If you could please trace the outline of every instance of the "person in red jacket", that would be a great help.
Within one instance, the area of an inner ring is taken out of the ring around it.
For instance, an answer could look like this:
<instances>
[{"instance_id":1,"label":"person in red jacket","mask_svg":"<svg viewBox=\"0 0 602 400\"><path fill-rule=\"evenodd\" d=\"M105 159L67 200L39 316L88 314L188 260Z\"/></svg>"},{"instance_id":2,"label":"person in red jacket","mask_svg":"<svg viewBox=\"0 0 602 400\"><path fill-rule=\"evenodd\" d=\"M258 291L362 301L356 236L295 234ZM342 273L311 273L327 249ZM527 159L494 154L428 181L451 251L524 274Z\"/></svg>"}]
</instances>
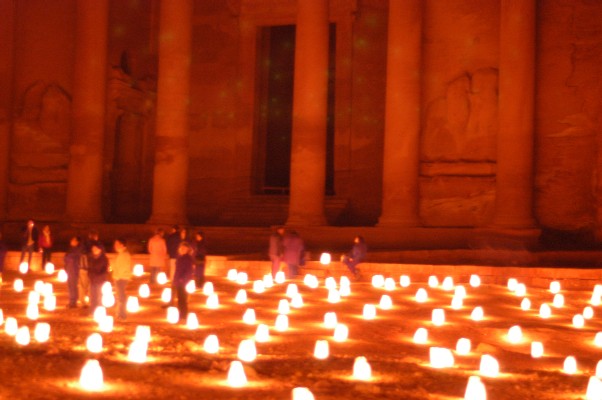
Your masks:
<instances>
[{"instance_id":1,"label":"person in red jacket","mask_svg":"<svg viewBox=\"0 0 602 400\"><path fill-rule=\"evenodd\" d=\"M51 231L49 225L44 225L41 233L38 237L38 246L42 254L42 269L51 261L51 253L53 245L53 240Z\"/></svg>"}]
</instances>

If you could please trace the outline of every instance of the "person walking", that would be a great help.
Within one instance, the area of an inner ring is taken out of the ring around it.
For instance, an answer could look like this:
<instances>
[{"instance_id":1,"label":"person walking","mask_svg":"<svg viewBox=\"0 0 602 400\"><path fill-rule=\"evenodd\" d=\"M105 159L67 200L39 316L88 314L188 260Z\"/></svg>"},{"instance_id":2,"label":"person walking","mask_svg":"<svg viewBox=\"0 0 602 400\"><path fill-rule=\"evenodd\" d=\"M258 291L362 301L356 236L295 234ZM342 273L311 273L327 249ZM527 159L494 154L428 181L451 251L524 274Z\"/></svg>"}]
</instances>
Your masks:
<instances>
[{"instance_id":1,"label":"person walking","mask_svg":"<svg viewBox=\"0 0 602 400\"><path fill-rule=\"evenodd\" d=\"M91 252L87 256L88 273L90 286L90 313L93 314L97 307L101 305L101 292L102 286L108 279L108 273L109 261L103 249L99 243L92 243L91 248Z\"/></svg>"},{"instance_id":2,"label":"person walking","mask_svg":"<svg viewBox=\"0 0 602 400\"><path fill-rule=\"evenodd\" d=\"M155 235L150 238L147 247L149 253L150 275L150 284L157 284L157 277L159 273L164 270L168 255L166 243L164 236L164 229L160 228L155 230Z\"/></svg>"},{"instance_id":3,"label":"person walking","mask_svg":"<svg viewBox=\"0 0 602 400\"><path fill-rule=\"evenodd\" d=\"M288 266L287 278L291 279L295 277L299 274L299 266L305 265L305 249L303 240L296 231L290 231L285 234L283 240L283 260Z\"/></svg>"},{"instance_id":4,"label":"person walking","mask_svg":"<svg viewBox=\"0 0 602 400\"><path fill-rule=\"evenodd\" d=\"M127 298L126 291L127 284L131 278L132 274L132 268L131 255L127 248L126 241L120 238L114 241L114 248L117 254L111 266L112 268L112 276L115 283L117 295L116 297L117 319L122 321L126 319L127 316L126 305Z\"/></svg>"},{"instance_id":5,"label":"person walking","mask_svg":"<svg viewBox=\"0 0 602 400\"><path fill-rule=\"evenodd\" d=\"M50 227L49 225L44 225L41 233L38 239L38 247L42 253L42 262L41 264L42 268L45 268L46 264L51 261L51 253L53 245L53 240Z\"/></svg>"},{"instance_id":6,"label":"person walking","mask_svg":"<svg viewBox=\"0 0 602 400\"><path fill-rule=\"evenodd\" d=\"M194 271L195 283L197 288L201 288L204 284L205 280L205 271L206 255L207 253L205 237L203 232L199 230L195 234L195 238L193 242L194 255L195 259L195 267Z\"/></svg>"},{"instance_id":7,"label":"person walking","mask_svg":"<svg viewBox=\"0 0 602 400\"><path fill-rule=\"evenodd\" d=\"M172 225L170 232L166 239L166 245L169 258L169 277L170 281L173 280L173 276L175 269L175 262L178 256L178 251L179 245L181 241L180 233L180 229L178 225Z\"/></svg>"},{"instance_id":8,"label":"person walking","mask_svg":"<svg viewBox=\"0 0 602 400\"><path fill-rule=\"evenodd\" d=\"M79 277L83 259L84 257L84 252L79 237L73 236L70 240L69 247L64 257L64 268L67 275L68 296L69 300L67 307L70 308L76 308L79 295L78 291Z\"/></svg>"},{"instance_id":9,"label":"person walking","mask_svg":"<svg viewBox=\"0 0 602 400\"><path fill-rule=\"evenodd\" d=\"M283 242L285 231L284 227L279 227L270 235L269 244L269 249L268 251L270 259L272 263L272 276L274 279L276 275L280 268L280 264L282 260L284 251Z\"/></svg>"},{"instance_id":10,"label":"person walking","mask_svg":"<svg viewBox=\"0 0 602 400\"><path fill-rule=\"evenodd\" d=\"M192 252L191 246L188 242L182 241L178 248L178 256L176 260L176 265L173 282L173 286L177 294L178 303L177 303L179 314L179 318L181 322L186 320L188 313L188 294L186 290L186 285L192 278L195 261ZM173 292L172 294L172 300L173 298Z\"/></svg>"},{"instance_id":11,"label":"person walking","mask_svg":"<svg viewBox=\"0 0 602 400\"><path fill-rule=\"evenodd\" d=\"M31 267L32 255L33 252L36 251L36 246L38 241L39 235L38 229L33 220L29 219L27 222L26 226L23 228L21 254L20 263L24 262L26 252L28 256L28 266Z\"/></svg>"}]
</instances>

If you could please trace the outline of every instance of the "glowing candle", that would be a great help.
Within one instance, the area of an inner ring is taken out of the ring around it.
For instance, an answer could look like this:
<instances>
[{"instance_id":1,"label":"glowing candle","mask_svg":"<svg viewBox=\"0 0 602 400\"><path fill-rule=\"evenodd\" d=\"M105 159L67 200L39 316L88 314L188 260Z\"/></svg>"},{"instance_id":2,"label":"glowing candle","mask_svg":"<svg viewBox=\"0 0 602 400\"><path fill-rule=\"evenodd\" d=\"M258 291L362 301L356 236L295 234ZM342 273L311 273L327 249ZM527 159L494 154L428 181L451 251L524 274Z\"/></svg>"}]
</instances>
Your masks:
<instances>
[{"instance_id":1,"label":"glowing candle","mask_svg":"<svg viewBox=\"0 0 602 400\"><path fill-rule=\"evenodd\" d=\"M594 343L597 347L602 347L602 332L597 332L595 336Z\"/></svg>"},{"instance_id":2,"label":"glowing candle","mask_svg":"<svg viewBox=\"0 0 602 400\"><path fill-rule=\"evenodd\" d=\"M3 311L4 310L0 309L0 324L1 326L4 322L4 316Z\"/></svg>"},{"instance_id":3,"label":"glowing candle","mask_svg":"<svg viewBox=\"0 0 602 400\"><path fill-rule=\"evenodd\" d=\"M290 306L288 300L284 299L281 299L279 302L278 309L278 313L281 314L289 314L290 312Z\"/></svg>"},{"instance_id":4,"label":"glowing candle","mask_svg":"<svg viewBox=\"0 0 602 400\"><path fill-rule=\"evenodd\" d=\"M48 323L42 322L38 322L35 327L34 332L34 337L36 341L40 343L47 342L49 338L50 332L50 326Z\"/></svg>"},{"instance_id":5,"label":"glowing candle","mask_svg":"<svg viewBox=\"0 0 602 400\"><path fill-rule=\"evenodd\" d=\"M325 252L320 255L320 263L323 265L329 265L331 262L331 254L326 252Z\"/></svg>"},{"instance_id":6,"label":"glowing candle","mask_svg":"<svg viewBox=\"0 0 602 400\"><path fill-rule=\"evenodd\" d=\"M26 311L26 315L28 319L33 320L37 320L39 316L39 309L37 304L28 304Z\"/></svg>"},{"instance_id":7,"label":"glowing candle","mask_svg":"<svg viewBox=\"0 0 602 400\"><path fill-rule=\"evenodd\" d=\"M521 327L517 325L515 325L510 328L507 335L507 340L511 343L516 344L521 342L523 337Z\"/></svg>"},{"instance_id":8,"label":"glowing candle","mask_svg":"<svg viewBox=\"0 0 602 400\"><path fill-rule=\"evenodd\" d=\"M138 292L140 297L143 298L148 298L150 295L150 288L148 284L141 284Z\"/></svg>"},{"instance_id":9,"label":"glowing candle","mask_svg":"<svg viewBox=\"0 0 602 400\"><path fill-rule=\"evenodd\" d=\"M17 320L13 317L7 317L6 319L4 328L7 335L12 336L16 335L18 329L18 325Z\"/></svg>"},{"instance_id":10,"label":"glowing candle","mask_svg":"<svg viewBox=\"0 0 602 400\"><path fill-rule=\"evenodd\" d=\"M24 286L23 281L22 279L18 278L16 280L15 278L13 285L14 291L18 293L23 291Z\"/></svg>"},{"instance_id":11,"label":"glowing candle","mask_svg":"<svg viewBox=\"0 0 602 400\"><path fill-rule=\"evenodd\" d=\"M165 272L159 272L157 276L157 283L160 285L165 285L167 282L168 281L167 276Z\"/></svg>"},{"instance_id":12,"label":"glowing candle","mask_svg":"<svg viewBox=\"0 0 602 400\"><path fill-rule=\"evenodd\" d=\"M388 310L392 308L392 300L390 296L385 294L384 293L381 297L379 304L379 307L383 310Z\"/></svg>"},{"instance_id":13,"label":"glowing candle","mask_svg":"<svg viewBox=\"0 0 602 400\"><path fill-rule=\"evenodd\" d=\"M189 294L193 294L196 290L196 284L194 280L190 280L185 286L185 291Z\"/></svg>"},{"instance_id":14,"label":"glowing candle","mask_svg":"<svg viewBox=\"0 0 602 400\"><path fill-rule=\"evenodd\" d=\"M27 346L30 342L30 335L29 328L26 326L21 326L23 327L19 327L15 336L16 343L23 346Z\"/></svg>"},{"instance_id":15,"label":"glowing candle","mask_svg":"<svg viewBox=\"0 0 602 400\"><path fill-rule=\"evenodd\" d=\"M257 327L255 335L255 341L260 343L264 343L269 341L270 340L269 327L265 324L259 324Z\"/></svg>"},{"instance_id":16,"label":"glowing candle","mask_svg":"<svg viewBox=\"0 0 602 400\"><path fill-rule=\"evenodd\" d=\"M167 314L166 319L167 317L167 322L171 324L177 324L179 320L179 312L178 308L174 307L168 307L167 310Z\"/></svg>"},{"instance_id":17,"label":"glowing candle","mask_svg":"<svg viewBox=\"0 0 602 400\"><path fill-rule=\"evenodd\" d=\"M265 274L263 278L264 286L265 288L269 288L273 287L274 283L274 279L273 279L271 274Z\"/></svg>"},{"instance_id":18,"label":"glowing candle","mask_svg":"<svg viewBox=\"0 0 602 400\"><path fill-rule=\"evenodd\" d=\"M246 284L248 281L248 274L245 272L239 272L237 275L236 282L237 284L242 285Z\"/></svg>"},{"instance_id":19,"label":"glowing candle","mask_svg":"<svg viewBox=\"0 0 602 400\"><path fill-rule=\"evenodd\" d=\"M313 289L317 288L320 285L316 276L312 274L306 274L304 278L304 284L309 287Z\"/></svg>"},{"instance_id":20,"label":"glowing candle","mask_svg":"<svg viewBox=\"0 0 602 400\"><path fill-rule=\"evenodd\" d=\"M478 306L476 307L475 307L471 313L471 317L470 318L474 321L481 321L484 317L484 312L482 307Z\"/></svg>"},{"instance_id":21,"label":"glowing candle","mask_svg":"<svg viewBox=\"0 0 602 400\"><path fill-rule=\"evenodd\" d=\"M21 262L19 265L19 272L22 274L26 274L28 272L29 268L29 266L27 262Z\"/></svg>"},{"instance_id":22,"label":"glowing candle","mask_svg":"<svg viewBox=\"0 0 602 400\"><path fill-rule=\"evenodd\" d=\"M588 320L593 318L594 314L594 311L592 307L590 306L585 306L583 312L583 317Z\"/></svg>"},{"instance_id":23,"label":"glowing candle","mask_svg":"<svg viewBox=\"0 0 602 400\"><path fill-rule=\"evenodd\" d=\"M340 296L349 296L351 293L351 289L349 285L341 285L338 291Z\"/></svg>"},{"instance_id":24,"label":"glowing candle","mask_svg":"<svg viewBox=\"0 0 602 400\"><path fill-rule=\"evenodd\" d=\"M253 284L253 291L256 293L260 294L265 292L266 285L263 280L255 280Z\"/></svg>"},{"instance_id":25,"label":"glowing candle","mask_svg":"<svg viewBox=\"0 0 602 400\"><path fill-rule=\"evenodd\" d=\"M445 322L445 313L444 309L443 309L437 308L439 309L433 309L432 312L432 323L436 326L442 326Z\"/></svg>"},{"instance_id":26,"label":"glowing candle","mask_svg":"<svg viewBox=\"0 0 602 400\"><path fill-rule=\"evenodd\" d=\"M484 353L481 357L479 370L481 375L483 376L495 378L499 375L499 364L497 360L492 356Z\"/></svg>"},{"instance_id":27,"label":"glowing candle","mask_svg":"<svg viewBox=\"0 0 602 400\"><path fill-rule=\"evenodd\" d=\"M51 275L54 273L55 269L55 265L51 262L47 262L44 267L45 272L49 275Z\"/></svg>"},{"instance_id":28,"label":"glowing candle","mask_svg":"<svg viewBox=\"0 0 602 400\"><path fill-rule=\"evenodd\" d=\"M49 295L44 298L43 304L43 308L48 311L54 311L56 308L56 296L54 295Z\"/></svg>"},{"instance_id":29,"label":"glowing candle","mask_svg":"<svg viewBox=\"0 0 602 400\"><path fill-rule=\"evenodd\" d=\"M470 376L468 381L467 386L465 391L464 400L487 400L487 395L485 387L481 380L479 376Z\"/></svg>"},{"instance_id":30,"label":"glowing candle","mask_svg":"<svg viewBox=\"0 0 602 400\"><path fill-rule=\"evenodd\" d=\"M558 294L561 288L560 282L556 281L551 281L550 284L549 289L552 294Z\"/></svg>"},{"instance_id":31,"label":"glowing candle","mask_svg":"<svg viewBox=\"0 0 602 400\"><path fill-rule=\"evenodd\" d=\"M327 301L330 303L336 303L340 302L341 298L339 291L336 289L329 289Z\"/></svg>"},{"instance_id":32,"label":"glowing candle","mask_svg":"<svg viewBox=\"0 0 602 400\"><path fill-rule=\"evenodd\" d=\"M108 292L110 293L106 293L102 294L101 303L105 308L109 308L115 305L115 298L112 292Z\"/></svg>"},{"instance_id":33,"label":"glowing candle","mask_svg":"<svg viewBox=\"0 0 602 400\"><path fill-rule=\"evenodd\" d=\"M350 286L351 283L348 277L343 275L343 276L340 277L339 284L341 287L346 286Z\"/></svg>"},{"instance_id":34,"label":"glowing candle","mask_svg":"<svg viewBox=\"0 0 602 400\"><path fill-rule=\"evenodd\" d=\"M468 355L471 351L471 340L467 338L461 338L457 340L456 349L456 353L459 355Z\"/></svg>"},{"instance_id":35,"label":"glowing candle","mask_svg":"<svg viewBox=\"0 0 602 400\"><path fill-rule=\"evenodd\" d=\"M102 351L103 345L103 341L102 336L98 333L93 333L87 338L86 342L86 346L88 351L92 353L99 353Z\"/></svg>"},{"instance_id":36,"label":"glowing candle","mask_svg":"<svg viewBox=\"0 0 602 400\"><path fill-rule=\"evenodd\" d=\"M432 275L428 277L428 286L432 288L436 288L439 284L438 278L436 276Z\"/></svg>"},{"instance_id":37,"label":"glowing candle","mask_svg":"<svg viewBox=\"0 0 602 400\"><path fill-rule=\"evenodd\" d=\"M57 277L58 281L62 283L67 282L68 276L68 275L65 270L61 269L62 270L59 270Z\"/></svg>"},{"instance_id":38,"label":"glowing candle","mask_svg":"<svg viewBox=\"0 0 602 400\"><path fill-rule=\"evenodd\" d=\"M151 330L150 326L146 325L139 325L136 327L135 336L135 340L149 342L151 338Z\"/></svg>"},{"instance_id":39,"label":"glowing candle","mask_svg":"<svg viewBox=\"0 0 602 400\"><path fill-rule=\"evenodd\" d=\"M395 280L392 278L389 277L385 279L384 284L384 289L387 291L391 291L395 290Z\"/></svg>"},{"instance_id":40,"label":"glowing candle","mask_svg":"<svg viewBox=\"0 0 602 400\"><path fill-rule=\"evenodd\" d=\"M538 358L542 357L544 353L544 349L543 344L542 342L535 341L531 343L531 356L534 358Z\"/></svg>"},{"instance_id":41,"label":"glowing candle","mask_svg":"<svg viewBox=\"0 0 602 400\"><path fill-rule=\"evenodd\" d=\"M456 297L465 298L467 294L465 287L462 285L456 285L454 289L454 296Z\"/></svg>"},{"instance_id":42,"label":"glowing candle","mask_svg":"<svg viewBox=\"0 0 602 400\"><path fill-rule=\"evenodd\" d=\"M217 309L219 306L219 301L218 294L216 293L212 293L207 297L206 304L207 308L212 309Z\"/></svg>"},{"instance_id":43,"label":"glowing candle","mask_svg":"<svg viewBox=\"0 0 602 400\"><path fill-rule=\"evenodd\" d=\"M355 358L353 368L353 378L358 380L367 381L371 379L372 372L371 367L367 360L364 356L360 356Z\"/></svg>"},{"instance_id":44,"label":"glowing candle","mask_svg":"<svg viewBox=\"0 0 602 400\"><path fill-rule=\"evenodd\" d=\"M99 330L103 332L108 333L112 332L114 324L114 320L113 316L106 315L98 322Z\"/></svg>"},{"instance_id":45,"label":"glowing candle","mask_svg":"<svg viewBox=\"0 0 602 400\"><path fill-rule=\"evenodd\" d=\"M599 378L600 377L595 376L591 376L589 379L585 399L588 400L598 400L602 399L602 383Z\"/></svg>"},{"instance_id":46,"label":"glowing candle","mask_svg":"<svg viewBox=\"0 0 602 400\"><path fill-rule=\"evenodd\" d=\"M540 317L546 319L551 317L551 310L550 306L546 303L544 303L540 306L539 315Z\"/></svg>"},{"instance_id":47,"label":"glowing candle","mask_svg":"<svg viewBox=\"0 0 602 400\"><path fill-rule=\"evenodd\" d=\"M450 349L438 347L431 347L429 350L430 365L434 368L450 368L454 366L454 358L452 353Z\"/></svg>"},{"instance_id":48,"label":"glowing candle","mask_svg":"<svg viewBox=\"0 0 602 400\"><path fill-rule=\"evenodd\" d=\"M507 288L512 292L514 292L516 289L516 285L517 287L518 283L517 279L513 278L509 278L507 282Z\"/></svg>"},{"instance_id":49,"label":"glowing candle","mask_svg":"<svg viewBox=\"0 0 602 400\"><path fill-rule=\"evenodd\" d=\"M283 314L279 314L276 319L275 322L275 329L280 332L283 332L287 330L289 326L288 316Z\"/></svg>"},{"instance_id":50,"label":"glowing candle","mask_svg":"<svg viewBox=\"0 0 602 400\"><path fill-rule=\"evenodd\" d=\"M596 377L602 379L602 360L599 360L596 366L596 370L595 375Z\"/></svg>"},{"instance_id":51,"label":"glowing candle","mask_svg":"<svg viewBox=\"0 0 602 400\"><path fill-rule=\"evenodd\" d=\"M585 320L584 321L584 317L581 314L577 314L573 316L572 323L575 328L583 328Z\"/></svg>"},{"instance_id":52,"label":"glowing candle","mask_svg":"<svg viewBox=\"0 0 602 400\"><path fill-rule=\"evenodd\" d=\"M463 298L460 296L453 295L455 296L452 298L451 307L452 309L457 310L461 309L463 305Z\"/></svg>"},{"instance_id":53,"label":"glowing candle","mask_svg":"<svg viewBox=\"0 0 602 400\"><path fill-rule=\"evenodd\" d=\"M343 324L339 323L336 324L333 335L333 339L337 342L343 342L347 340L349 332L349 330L347 326Z\"/></svg>"},{"instance_id":54,"label":"glowing candle","mask_svg":"<svg viewBox=\"0 0 602 400\"><path fill-rule=\"evenodd\" d=\"M238 271L235 269L229 269L227 273L227 279L231 281L235 281L237 277Z\"/></svg>"},{"instance_id":55,"label":"glowing candle","mask_svg":"<svg viewBox=\"0 0 602 400\"><path fill-rule=\"evenodd\" d=\"M337 324L337 317L335 312L326 312L324 316L324 326L329 329L334 329L334 328Z\"/></svg>"},{"instance_id":56,"label":"glowing candle","mask_svg":"<svg viewBox=\"0 0 602 400\"><path fill-rule=\"evenodd\" d=\"M237 355L240 360L248 362L251 362L255 360L257 356L257 353L254 339L243 339L239 344L238 351Z\"/></svg>"},{"instance_id":57,"label":"glowing candle","mask_svg":"<svg viewBox=\"0 0 602 400\"><path fill-rule=\"evenodd\" d=\"M250 308L246 310L243 316L243 322L246 324L250 325L254 325L256 322L256 317L255 310L252 308Z\"/></svg>"},{"instance_id":58,"label":"glowing candle","mask_svg":"<svg viewBox=\"0 0 602 400\"><path fill-rule=\"evenodd\" d=\"M103 284L101 287L101 292L104 296L104 294L109 294L113 292L113 289L111 283L107 281L108 282L103 283Z\"/></svg>"},{"instance_id":59,"label":"glowing candle","mask_svg":"<svg viewBox=\"0 0 602 400\"><path fill-rule=\"evenodd\" d=\"M518 283L516 286L514 293L516 296L520 297L524 297L526 294L526 285L523 283Z\"/></svg>"},{"instance_id":60,"label":"glowing candle","mask_svg":"<svg viewBox=\"0 0 602 400\"><path fill-rule=\"evenodd\" d=\"M217 336L213 334L212 334L208 336L207 336L204 342L204 351L210 354L214 354L218 353L219 349L219 341Z\"/></svg>"},{"instance_id":61,"label":"glowing candle","mask_svg":"<svg viewBox=\"0 0 602 400\"><path fill-rule=\"evenodd\" d=\"M137 277L141 277L144 273L144 268L142 264L135 264L133 268L133 275Z\"/></svg>"},{"instance_id":62,"label":"glowing candle","mask_svg":"<svg viewBox=\"0 0 602 400\"><path fill-rule=\"evenodd\" d=\"M470 277L469 283L471 287L475 288L480 286L481 282L481 280L479 276L475 274L472 274Z\"/></svg>"},{"instance_id":63,"label":"glowing candle","mask_svg":"<svg viewBox=\"0 0 602 400\"><path fill-rule=\"evenodd\" d=\"M375 319L376 315L376 307L372 304L365 304L363 308L363 318L367 320Z\"/></svg>"},{"instance_id":64,"label":"glowing candle","mask_svg":"<svg viewBox=\"0 0 602 400\"><path fill-rule=\"evenodd\" d=\"M530 309L531 307L531 301L527 298L523 298L523 299L521 302L521 309L524 311L526 311Z\"/></svg>"},{"instance_id":65,"label":"glowing candle","mask_svg":"<svg viewBox=\"0 0 602 400\"><path fill-rule=\"evenodd\" d=\"M330 276L325 279L325 287L330 290L332 289L336 289L338 286L335 278L331 276Z\"/></svg>"},{"instance_id":66,"label":"glowing candle","mask_svg":"<svg viewBox=\"0 0 602 400\"><path fill-rule=\"evenodd\" d=\"M275 283L280 284L284 283L286 279L285 275L283 271L278 271L274 279Z\"/></svg>"},{"instance_id":67,"label":"glowing candle","mask_svg":"<svg viewBox=\"0 0 602 400\"><path fill-rule=\"evenodd\" d=\"M411 283L410 277L406 275L401 275L400 278L399 283L401 287L408 287Z\"/></svg>"},{"instance_id":68,"label":"glowing candle","mask_svg":"<svg viewBox=\"0 0 602 400\"><path fill-rule=\"evenodd\" d=\"M203 286L203 294L207 296L208 296L214 293L214 286L212 282L205 282Z\"/></svg>"},{"instance_id":69,"label":"glowing candle","mask_svg":"<svg viewBox=\"0 0 602 400\"><path fill-rule=\"evenodd\" d=\"M554 296L552 304L554 307L559 308L563 307L565 303L565 299L563 294L558 293L554 295Z\"/></svg>"},{"instance_id":70,"label":"glowing candle","mask_svg":"<svg viewBox=\"0 0 602 400\"><path fill-rule=\"evenodd\" d=\"M315 398L313 394L308 388L304 387L297 387L292 390L292 400L315 400Z\"/></svg>"},{"instance_id":71,"label":"glowing candle","mask_svg":"<svg viewBox=\"0 0 602 400\"><path fill-rule=\"evenodd\" d=\"M98 323L107 315L106 312L106 308L102 306L98 306L94 311L93 316L94 321Z\"/></svg>"},{"instance_id":72,"label":"glowing candle","mask_svg":"<svg viewBox=\"0 0 602 400\"><path fill-rule=\"evenodd\" d=\"M102 391L104 384L103 377L103 373L98 360L87 360L86 363L82 369L79 382L82 389L89 391Z\"/></svg>"},{"instance_id":73,"label":"glowing candle","mask_svg":"<svg viewBox=\"0 0 602 400\"><path fill-rule=\"evenodd\" d=\"M235 297L235 302L239 304L245 304L247 301L247 293L245 289L239 289Z\"/></svg>"},{"instance_id":74,"label":"glowing candle","mask_svg":"<svg viewBox=\"0 0 602 400\"><path fill-rule=\"evenodd\" d=\"M34 291L30 291L28 295L28 302L30 305L33 304L38 304L40 300L40 295L38 292Z\"/></svg>"},{"instance_id":75,"label":"glowing candle","mask_svg":"<svg viewBox=\"0 0 602 400\"><path fill-rule=\"evenodd\" d=\"M416 293L415 296L415 301L419 303L423 303L427 301L428 297L428 295L427 291L423 288L419 288Z\"/></svg>"},{"instance_id":76,"label":"glowing candle","mask_svg":"<svg viewBox=\"0 0 602 400\"><path fill-rule=\"evenodd\" d=\"M454 289L454 285L453 278L448 276L449 277L445 277L442 283L442 289L445 291L450 291Z\"/></svg>"},{"instance_id":77,"label":"glowing candle","mask_svg":"<svg viewBox=\"0 0 602 400\"><path fill-rule=\"evenodd\" d=\"M188 313L187 318L186 325L189 330L195 330L199 328L199 322L196 313Z\"/></svg>"},{"instance_id":78,"label":"glowing candle","mask_svg":"<svg viewBox=\"0 0 602 400\"><path fill-rule=\"evenodd\" d=\"M239 361L232 361L229 368L228 375L227 379L229 386L237 388L242 387L247 385L247 380L242 363Z\"/></svg>"},{"instance_id":79,"label":"glowing candle","mask_svg":"<svg viewBox=\"0 0 602 400\"><path fill-rule=\"evenodd\" d=\"M134 340L131 344L128 351L128 360L132 362L139 363L145 363L147 359L147 353L148 343L144 341L140 341Z\"/></svg>"},{"instance_id":80,"label":"glowing candle","mask_svg":"<svg viewBox=\"0 0 602 400\"><path fill-rule=\"evenodd\" d=\"M329 354L329 344L327 340L316 340L314 351L314 357L318 359L324 359L328 358Z\"/></svg>"},{"instance_id":81,"label":"glowing candle","mask_svg":"<svg viewBox=\"0 0 602 400\"><path fill-rule=\"evenodd\" d=\"M571 375L577 373L578 369L577 366L577 362L574 356L569 356L565 358L563 365L563 372Z\"/></svg>"},{"instance_id":82,"label":"glowing candle","mask_svg":"<svg viewBox=\"0 0 602 400\"><path fill-rule=\"evenodd\" d=\"M381 288L384 286L385 280L384 276L379 274L372 276L371 282L373 287L377 288Z\"/></svg>"},{"instance_id":83,"label":"glowing candle","mask_svg":"<svg viewBox=\"0 0 602 400\"><path fill-rule=\"evenodd\" d=\"M134 313L138 312L140 309L138 298L135 296L128 296L126 306L127 312Z\"/></svg>"},{"instance_id":84,"label":"glowing candle","mask_svg":"<svg viewBox=\"0 0 602 400\"><path fill-rule=\"evenodd\" d=\"M292 298L290 302L290 304L293 308L297 308L298 309L302 307L304 303L303 304L303 299L300 293L296 293Z\"/></svg>"},{"instance_id":85,"label":"glowing candle","mask_svg":"<svg viewBox=\"0 0 602 400\"><path fill-rule=\"evenodd\" d=\"M426 328L421 327L416 330L414 335L413 338L413 342L417 344L426 344L428 340L428 332Z\"/></svg>"}]
</instances>

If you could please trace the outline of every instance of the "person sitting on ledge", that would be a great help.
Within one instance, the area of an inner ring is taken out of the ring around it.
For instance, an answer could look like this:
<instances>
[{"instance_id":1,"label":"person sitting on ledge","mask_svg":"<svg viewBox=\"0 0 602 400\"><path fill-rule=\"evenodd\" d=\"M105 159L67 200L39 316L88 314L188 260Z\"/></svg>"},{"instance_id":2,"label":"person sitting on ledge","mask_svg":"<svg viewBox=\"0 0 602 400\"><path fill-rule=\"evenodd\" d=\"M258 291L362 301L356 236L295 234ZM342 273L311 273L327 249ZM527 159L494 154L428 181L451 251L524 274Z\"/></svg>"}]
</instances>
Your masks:
<instances>
[{"instance_id":1,"label":"person sitting on ledge","mask_svg":"<svg viewBox=\"0 0 602 400\"><path fill-rule=\"evenodd\" d=\"M358 270L357 265L365 260L367 253L367 246L363 237L361 236L356 236L354 239L354 243L352 248L348 254L342 256L341 260L347 267L352 274L357 278L359 277L360 273L359 268Z\"/></svg>"}]
</instances>

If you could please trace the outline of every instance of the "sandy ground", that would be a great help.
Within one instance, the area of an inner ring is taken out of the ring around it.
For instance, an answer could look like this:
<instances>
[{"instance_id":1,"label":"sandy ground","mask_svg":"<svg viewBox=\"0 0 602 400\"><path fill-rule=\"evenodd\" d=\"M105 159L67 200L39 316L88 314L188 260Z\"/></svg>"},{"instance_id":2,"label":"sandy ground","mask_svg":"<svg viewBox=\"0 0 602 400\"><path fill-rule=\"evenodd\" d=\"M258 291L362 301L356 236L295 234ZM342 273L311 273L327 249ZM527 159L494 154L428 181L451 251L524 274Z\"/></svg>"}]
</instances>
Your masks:
<instances>
[{"instance_id":1,"label":"sandy ground","mask_svg":"<svg viewBox=\"0 0 602 400\"><path fill-rule=\"evenodd\" d=\"M7 271L0 294L0 304L4 317L15 317L20 326L28 326L32 334L31 344L20 345L0 327L0 398L54 399L58 398L173 399L290 399L293 387L308 387L317 399L462 399L469 376L478 374L482 354L492 355L499 361L501 374L496 378L482 377L489 399L584 399L590 375L594 375L602 350L594 345L595 334L602 329L602 309L594 307L594 316L581 328L572 327L572 318L590 304L591 291L561 291L567 302L563 308L552 308L552 317L544 320L538 316L539 304L552 302L553 296L548 290L527 288L527 296L533 303L530 311L521 311L521 299L504 286L482 285L476 289L468 285L468 277L462 282L468 293L462 308L456 311L450 307L453 291L429 287L426 282L414 282L407 288L399 287L399 276L393 276L397 284L393 291L372 287L370 276L351 281L351 294L337 303L327 302L328 292L322 279L318 288L312 289L295 279L305 305L288 313L290 328L284 332L275 331L274 325L280 300L285 298L289 282L275 286L260 294L254 292L252 279L244 286L215 275L209 277L221 302L218 309L207 309L205 296L200 289L190 296L190 311L196 313L200 322L199 329L190 330L183 324L168 324L160 296L163 287L153 286L149 298L140 298L141 311L129 314L125 322L116 322L112 333L103 333L103 352L94 355L86 349L86 339L99 328L84 308L67 309L66 284L58 282L56 272L52 277L40 271L23 275L16 271ZM258 355L255 361L242 363L249 383L241 388L231 388L226 380L231 361L236 360L240 340L252 338L257 326L245 324L241 318L249 307L255 310L258 322L270 326L270 341L256 344ZM25 314L29 294L37 279L52 283L57 302L56 311L45 311L40 302L40 315L37 321L28 319ZM433 346L455 349L457 339L471 338L473 350L467 355L455 355L455 366L443 369L433 368L429 361L429 348ZM91 393L81 389L79 381L80 372L87 359L98 359L104 374L104 390ZM142 364L128 361L127 355L138 325L150 325L151 331L147 362ZM343 342L333 341L333 330L323 325L325 312L336 312L339 321L349 328L349 339ZM354 358L365 356L372 369L372 378L367 381L353 379ZM50 340L39 344L32 338L36 322L48 322L51 327ZM325 361L313 358L314 346L318 339L329 341L330 355ZM204 339L211 334L217 335L220 345L219 354L207 354L203 348ZM524 336L518 345L509 343L506 333L512 325L521 325ZM564 359L570 355L576 356L579 371L571 376L562 371ZM434 308L444 308L447 320L443 326L433 326L431 315ZM532 359L529 348L534 340L541 341L545 349L544 358ZM428 330L428 344L414 344L413 335L420 326ZM148 281L148 275L132 279L128 287L129 295L137 295L139 285ZM368 321L361 316L365 304L376 304L376 318ZM483 306L485 317L480 323L469 319L475 306ZM426 303L416 303L415 292L424 287L430 295ZM245 305L233 301L240 288L246 289L249 298ZM393 309L381 310L379 303L383 294L391 296ZM25 289L19 294L12 289L15 278L24 279Z\"/></svg>"}]
</instances>

